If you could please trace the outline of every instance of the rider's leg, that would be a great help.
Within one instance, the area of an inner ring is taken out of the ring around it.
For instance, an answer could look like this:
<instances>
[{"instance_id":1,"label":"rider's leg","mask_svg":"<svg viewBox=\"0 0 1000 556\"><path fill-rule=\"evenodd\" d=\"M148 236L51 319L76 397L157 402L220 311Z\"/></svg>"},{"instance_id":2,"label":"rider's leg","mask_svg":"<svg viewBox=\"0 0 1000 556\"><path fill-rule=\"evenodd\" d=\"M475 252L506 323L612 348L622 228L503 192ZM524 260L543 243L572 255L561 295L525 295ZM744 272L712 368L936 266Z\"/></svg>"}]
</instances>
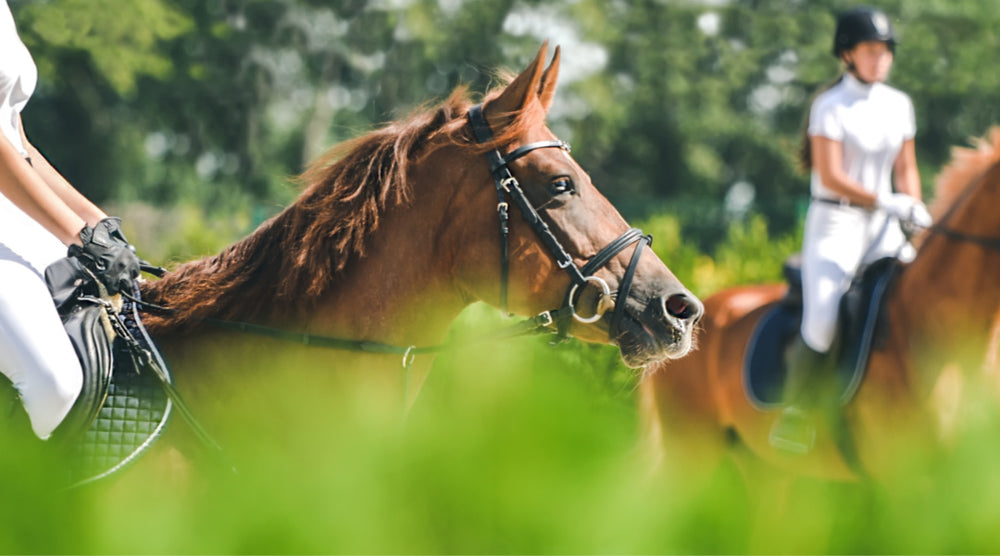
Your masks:
<instances>
[{"instance_id":1,"label":"rider's leg","mask_svg":"<svg viewBox=\"0 0 1000 556\"><path fill-rule=\"evenodd\" d=\"M783 400L785 404L806 407L816 406L816 394L810 386L816 386L816 376L822 373L826 360L826 353L817 351L810 347L800 334L795 339L787 350L785 359L787 373L784 387Z\"/></svg>"},{"instance_id":2,"label":"rider's leg","mask_svg":"<svg viewBox=\"0 0 1000 556\"><path fill-rule=\"evenodd\" d=\"M70 410L82 387L82 373L79 361L62 325L47 287L38 271L0 243L0 352L0 370L9 378L21 397L33 430L40 439L47 439Z\"/></svg>"},{"instance_id":3,"label":"rider's leg","mask_svg":"<svg viewBox=\"0 0 1000 556\"><path fill-rule=\"evenodd\" d=\"M789 349L786 356L787 375L784 399L788 404L814 405L818 393L812 392L809 387L818 385L815 378L822 374L824 362L836 336L840 301L849 283L850 278L835 261L814 260L808 269L803 268L803 313L800 333Z\"/></svg>"},{"instance_id":4,"label":"rider's leg","mask_svg":"<svg viewBox=\"0 0 1000 556\"><path fill-rule=\"evenodd\" d=\"M786 377L783 394L784 407L771 429L769 439L772 446L788 452L797 453L806 453L811 450L815 440L816 429L813 421L807 412L817 406L820 393L816 391L818 376L823 375L823 366L827 363L826 354L818 352L809 347L799 334L786 353Z\"/></svg>"},{"instance_id":5,"label":"rider's leg","mask_svg":"<svg viewBox=\"0 0 1000 556\"><path fill-rule=\"evenodd\" d=\"M802 453L811 450L815 435L815 426L807 411L814 409L824 401L822 389L825 376L826 355L832 346L836 333L840 301L850 282L849 268L854 268L861 256L858 246L838 236L849 233L852 223L851 216L829 211L815 212L811 207L803 253L803 317L800 333L790 347L786 357L787 373L784 394L785 408L779 416L771 430L770 439L772 445L788 451Z\"/></svg>"}]
</instances>

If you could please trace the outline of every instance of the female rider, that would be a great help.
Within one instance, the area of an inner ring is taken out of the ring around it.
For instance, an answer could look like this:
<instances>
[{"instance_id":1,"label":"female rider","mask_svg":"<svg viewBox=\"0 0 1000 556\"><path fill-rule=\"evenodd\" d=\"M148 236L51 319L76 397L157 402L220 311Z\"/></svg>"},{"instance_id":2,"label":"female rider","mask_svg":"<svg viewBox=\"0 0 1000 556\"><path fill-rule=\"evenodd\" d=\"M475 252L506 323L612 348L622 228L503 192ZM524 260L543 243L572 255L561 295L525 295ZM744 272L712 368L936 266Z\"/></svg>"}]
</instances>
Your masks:
<instances>
[{"instance_id":1,"label":"female rider","mask_svg":"<svg viewBox=\"0 0 1000 556\"><path fill-rule=\"evenodd\" d=\"M0 371L10 379L22 401L34 433L41 439L48 439L70 410L81 390L83 374L75 352L65 332L43 277L44 270L51 263L69 254L75 256L103 282L111 293L130 287L139 272L138 260L120 231L118 218L110 218L69 184L27 139L20 116L34 90L37 79L37 69L31 56L18 35L6 0L0 6Z\"/></svg>"},{"instance_id":2,"label":"female rider","mask_svg":"<svg viewBox=\"0 0 1000 556\"><path fill-rule=\"evenodd\" d=\"M802 162L811 172L811 203L807 214L802 252L803 314L800 336L790 349L785 396L787 405L770 433L773 446L803 453L811 448L815 429L802 410L807 383L830 348L836 332L839 303L860 265L888 256L898 256L906 262L915 255L899 225L886 225L887 218L926 228L932 221L922 201L914 142L916 128L912 102L907 95L885 83L894 60L896 38L890 19L880 10L864 7L846 12L838 18L832 51L845 67L842 76L814 99L808 116Z\"/></svg>"}]
</instances>

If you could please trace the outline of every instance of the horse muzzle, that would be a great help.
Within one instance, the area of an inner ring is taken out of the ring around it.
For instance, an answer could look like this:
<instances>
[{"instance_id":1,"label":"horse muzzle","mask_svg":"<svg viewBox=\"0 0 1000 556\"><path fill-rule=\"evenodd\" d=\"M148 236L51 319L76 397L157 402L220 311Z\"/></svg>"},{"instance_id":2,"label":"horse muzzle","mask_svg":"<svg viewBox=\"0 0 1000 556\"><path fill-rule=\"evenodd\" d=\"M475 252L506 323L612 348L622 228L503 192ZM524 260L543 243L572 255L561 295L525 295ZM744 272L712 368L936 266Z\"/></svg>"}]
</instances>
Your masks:
<instances>
[{"instance_id":1,"label":"horse muzzle","mask_svg":"<svg viewBox=\"0 0 1000 556\"><path fill-rule=\"evenodd\" d=\"M623 300L626 306L614 340L619 346L623 360L630 367L637 368L665 359L676 359L687 355L694 344L694 337L697 324L704 313L704 307L701 301L687 290L667 295L660 295L648 299L644 302L631 298Z\"/></svg>"}]
</instances>

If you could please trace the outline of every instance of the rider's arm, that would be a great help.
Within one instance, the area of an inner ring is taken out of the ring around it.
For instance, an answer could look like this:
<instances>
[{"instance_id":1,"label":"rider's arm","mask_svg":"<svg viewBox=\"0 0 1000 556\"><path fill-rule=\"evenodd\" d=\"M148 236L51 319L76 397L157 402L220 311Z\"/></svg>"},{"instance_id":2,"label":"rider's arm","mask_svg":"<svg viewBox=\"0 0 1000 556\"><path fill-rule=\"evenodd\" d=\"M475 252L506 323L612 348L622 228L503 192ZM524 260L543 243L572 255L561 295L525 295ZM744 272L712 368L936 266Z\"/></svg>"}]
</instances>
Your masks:
<instances>
[{"instance_id":1,"label":"rider's arm","mask_svg":"<svg viewBox=\"0 0 1000 556\"><path fill-rule=\"evenodd\" d=\"M107 216L104 212L75 188L54 168L44 156L28 139L24 131L22 121L21 130L21 137L30 158L32 166L35 171L56 195L72 210L89 225L93 226Z\"/></svg>"},{"instance_id":2,"label":"rider's arm","mask_svg":"<svg viewBox=\"0 0 1000 556\"><path fill-rule=\"evenodd\" d=\"M78 235L86 223L43 179L22 156L12 143L5 138L0 138L0 192L29 216L34 219L66 245L80 242Z\"/></svg>"},{"instance_id":3,"label":"rider's arm","mask_svg":"<svg viewBox=\"0 0 1000 556\"><path fill-rule=\"evenodd\" d=\"M904 193L918 199L922 198L919 173L916 161L915 148L915 143L914 139L909 139L904 142L900 151L894 163L895 188L897 192Z\"/></svg>"},{"instance_id":4,"label":"rider's arm","mask_svg":"<svg viewBox=\"0 0 1000 556\"><path fill-rule=\"evenodd\" d=\"M842 142L819 135L810 135L810 142L813 167L818 173L823 185L836 194L859 206L876 206L876 195L865 190L862 185L854 180L843 171L842 157L844 152Z\"/></svg>"}]
</instances>

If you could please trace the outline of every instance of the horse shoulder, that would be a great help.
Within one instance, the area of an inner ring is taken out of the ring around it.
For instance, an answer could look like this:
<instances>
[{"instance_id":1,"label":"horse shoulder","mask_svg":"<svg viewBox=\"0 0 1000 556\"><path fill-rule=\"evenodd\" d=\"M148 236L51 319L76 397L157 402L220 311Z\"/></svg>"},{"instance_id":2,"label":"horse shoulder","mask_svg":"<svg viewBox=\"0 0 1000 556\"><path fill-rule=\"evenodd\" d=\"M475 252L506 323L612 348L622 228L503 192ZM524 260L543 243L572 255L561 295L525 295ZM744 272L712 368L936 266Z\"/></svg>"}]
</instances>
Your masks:
<instances>
[{"instance_id":1,"label":"horse shoulder","mask_svg":"<svg viewBox=\"0 0 1000 556\"><path fill-rule=\"evenodd\" d=\"M711 319L718 328L729 328L752 312L768 304L778 300L787 292L787 286L783 284L765 284L761 285L740 286L718 292L705 300L706 314L706 319Z\"/></svg>"},{"instance_id":2,"label":"horse shoulder","mask_svg":"<svg viewBox=\"0 0 1000 556\"><path fill-rule=\"evenodd\" d=\"M783 284L767 284L736 287L721 291L706 300L706 314L714 311L713 329L707 330L704 338L706 351L713 362L708 366L710 374L710 385L717 407L720 426L732 426L748 404L743 387L742 374L744 351L761 316L769 305L779 300L785 295L788 287Z\"/></svg>"},{"instance_id":3,"label":"horse shoulder","mask_svg":"<svg viewBox=\"0 0 1000 556\"><path fill-rule=\"evenodd\" d=\"M701 321L696 349L683 358L676 360L664 360L648 367L640 388L640 414L646 434L658 437L675 436L683 430L686 436L708 433L718 438L721 428L732 422L733 393L742 396L742 384L738 373L732 373L729 354L735 352L742 354L742 349L735 349L735 345L744 346L749 335L745 332L748 315L783 296L786 290L784 285L759 285L733 288L722 291L705 299L705 316Z\"/></svg>"}]
</instances>

